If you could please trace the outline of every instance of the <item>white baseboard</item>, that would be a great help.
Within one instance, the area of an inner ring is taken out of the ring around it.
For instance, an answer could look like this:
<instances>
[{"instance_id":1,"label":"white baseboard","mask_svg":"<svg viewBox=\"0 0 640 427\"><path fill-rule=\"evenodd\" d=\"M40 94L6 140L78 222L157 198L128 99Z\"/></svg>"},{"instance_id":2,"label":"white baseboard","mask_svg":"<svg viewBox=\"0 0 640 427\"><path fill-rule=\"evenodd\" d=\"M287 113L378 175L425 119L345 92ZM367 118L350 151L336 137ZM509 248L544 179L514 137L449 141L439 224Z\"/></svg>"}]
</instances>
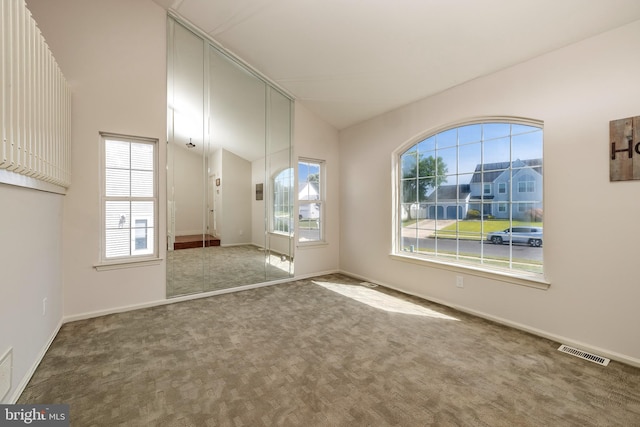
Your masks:
<instances>
[{"instance_id":1,"label":"white baseboard","mask_svg":"<svg viewBox=\"0 0 640 427\"><path fill-rule=\"evenodd\" d=\"M340 273L354 278L372 283L426 300L452 308L456 310L498 323L507 326L530 333L534 335L554 341L562 344L566 344L579 349L597 354L628 365L636 367L640 367L640 359L636 358L584 343L556 334L516 322L486 313L463 306L457 305L440 299L418 294L357 274L340 269Z\"/></svg>"},{"instance_id":2,"label":"white baseboard","mask_svg":"<svg viewBox=\"0 0 640 427\"><path fill-rule=\"evenodd\" d=\"M28 384L32 377L58 333L64 322L61 320L56 327L46 343L45 343L31 367L26 373L14 391L13 395L11 397L8 402L10 404L15 404L21 395Z\"/></svg>"},{"instance_id":3,"label":"white baseboard","mask_svg":"<svg viewBox=\"0 0 640 427\"><path fill-rule=\"evenodd\" d=\"M326 270L326 271L310 273L301 275L297 275L295 276L295 280L301 280L316 277L325 275L342 273L341 271L336 269L337 270ZM348 273L343 273L346 274Z\"/></svg>"},{"instance_id":4,"label":"white baseboard","mask_svg":"<svg viewBox=\"0 0 640 427\"><path fill-rule=\"evenodd\" d=\"M225 289L180 296L159 300L107 309L83 313L75 315L67 316L63 317L63 324L75 321L99 317L107 315L126 312L141 309L171 304L186 301L198 299L235 292L280 284L296 280L297 279L293 277L280 280L247 285Z\"/></svg>"}]
</instances>

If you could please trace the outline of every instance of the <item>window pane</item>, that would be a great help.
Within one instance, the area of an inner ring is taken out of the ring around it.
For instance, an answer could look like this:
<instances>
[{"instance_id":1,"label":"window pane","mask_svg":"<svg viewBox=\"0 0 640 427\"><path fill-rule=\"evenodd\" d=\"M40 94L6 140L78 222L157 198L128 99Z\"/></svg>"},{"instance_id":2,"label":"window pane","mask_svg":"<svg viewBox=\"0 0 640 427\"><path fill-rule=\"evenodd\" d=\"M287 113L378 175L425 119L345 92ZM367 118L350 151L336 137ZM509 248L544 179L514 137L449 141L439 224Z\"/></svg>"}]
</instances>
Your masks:
<instances>
[{"instance_id":1,"label":"window pane","mask_svg":"<svg viewBox=\"0 0 640 427\"><path fill-rule=\"evenodd\" d=\"M121 229L110 229L106 230L106 258L129 256L130 254L130 230L126 227Z\"/></svg>"},{"instance_id":2,"label":"window pane","mask_svg":"<svg viewBox=\"0 0 640 427\"><path fill-rule=\"evenodd\" d=\"M417 144L417 150L420 154L434 151L436 147L435 146L435 135L424 140Z\"/></svg>"},{"instance_id":3,"label":"window pane","mask_svg":"<svg viewBox=\"0 0 640 427\"><path fill-rule=\"evenodd\" d=\"M153 153L153 145L149 144L137 143L131 143L131 168L139 170L153 171L154 164Z\"/></svg>"},{"instance_id":4,"label":"window pane","mask_svg":"<svg viewBox=\"0 0 640 427\"><path fill-rule=\"evenodd\" d=\"M111 197L130 197L130 170L108 169L105 172L105 179L106 189L105 187L106 196Z\"/></svg>"},{"instance_id":5,"label":"window pane","mask_svg":"<svg viewBox=\"0 0 640 427\"><path fill-rule=\"evenodd\" d=\"M481 150L482 146L479 142L474 144L470 144L464 145L459 147L459 173L470 173L475 171L477 166L481 165Z\"/></svg>"},{"instance_id":6,"label":"window pane","mask_svg":"<svg viewBox=\"0 0 640 427\"><path fill-rule=\"evenodd\" d=\"M126 201L106 201L105 206L105 225L106 229L114 229L123 228L128 229L130 226L130 202Z\"/></svg>"},{"instance_id":7,"label":"window pane","mask_svg":"<svg viewBox=\"0 0 640 427\"><path fill-rule=\"evenodd\" d=\"M457 149L456 146L436 151L439 159L440 159L437 164L437 169L438 175L449 174L457 174Z\"/></svg>"},{"instance_id":8,"label":"window pane","mask_svg":"<svg viewBox=\"0 0 640 427\"><path fill-rule=\"evenodd\" d=\"M106 168L111 168L128 169L130 166L130 158L129 143L127 142L110 140L105 140L105 164Z\"/></svg>"},{"instance_id":9,"label":"window pane","mask_svg":"<svg viewBox=\"0 0 640 427\"><path fill-rule=\"evenodd\" d=\"M153 171L145 171L131 170L131 197L154 197L154 175Z\"/></svg>"},{"instance_id":10,"label":"window pane","mask_svg":"<svg viewBox=\"0 0 640 427\"><path fill-rule=\"evenodd\" d=\"M511 157L510 138L501 138L496 140L486 141L483 145L484 158L483 156L484 170L493 169L499 169L508 168Z\"/></svg>"},{"instance_id":11,"label":"window pane","mask_svg":"<svg viewBox=\"0 0 640 427\"><path fill-rule=\"evenodd\" d=\"M528 133L532 132L541 133L542 131L540 128L528 125L512 124L511 127L511 135L514 136L519 135L524 133Z\"/></svg>"},{"instance_id":12,"label":"window pane","mask_svg":"<svg viewBox=\"0 0 640 427\"><path fill-rule=\"evenodd\" d=\"M401 156L401 162L402 178L415 178L417 175L417 153L414 149L414 151L407 152Z\"/></svg>"},{"instance_id":13,"label":"window pane","mask_svg":"<svg viewBox=\"0 0 640 427\"><path fill-rule=\"evenodd\" d=\"M537 130L536 132L515 136L512 139L512 158L515 159L525 160L530 159L541 159L543 147L542 130Z\"/></svg>"},{"instance_id":14,"label":"window pane","mask_svg":"<svg viewBox=\"0 0 640 427\"><path fill-rule=\"evenodd\" d=\"M522 224L535 224L542 231L542 129L536 127L509 123L487 123L480 125L470 125L445 131L421 141L406 151L400 158L402 170L400 182L401 202L399 209L401 221L398 251L432 255L444 260L482 265L488 267L542 273L541 250L530 237L514 239L509 235L487 240L492 234Z\"/></svg>"},{"instance_id":15,"label":"window pane","mask_svg":"<svg viewBox=\"0 0 640 427\"><path fill-rule=\"evenodd\" d=\"M134 225L137 220L147 220L150 225L154 223L154 201L131 201L131 213L133 221Z\"/></svg>"},{"instance_id":16,"label":"window pane","mask_svg":"<svg viewBox=\"0 0 640 427\"><path fill-rule=\"evenodd\" d=\"M457 142L457 129L452 129L440 133L436 135L436 149L440 149L448 147L456 146Z\"/></svg>"},{"instance_id":17,"label":"window pane","mask_svg":"<svg viewBox=\"0 0 640 427\"><path fill-rule=\"evenodd\" d=\"M298 195L299 205L297 214L298 218L298 239L300 242L321 241L323 236L322 229L323 223L322 190L323 180L321 175L322 163L309 161L301 161L298 166L299 172L299 190ZM415 149L413 154L409 154L407 158L413 157L415 160Z\"/></svg>"},{"instance_id":18,"label":"window pane","mask_svg":"<svg viewBox=\"0 0 640 427\"><path fill-rule=\"evenodd\" d=\"M476 125L471 125L465 126L458 128L458 140L460 145L461 145L473 142L477 142L481 141L482 131L482 125L478 124L474 124Z\"/></svg>"},{"instance_id":19,"label":"window pane","mask_svg":"<svg viewBox=\"0 0 640 427\"><path fill-rule=\"evenodd\" d=\"M155 220L156 192L155 163L154 156L155 144L130 141L104 139L105 168L104 175L104 234L105 238L104 251L104 258L127 257L134 255L151 254L155 253ZM131 200L131 198L140 198L148 200Z\"/></svg>"},{"instance_id":20,"label":"window pane","mask_svg":"<svg viewBox=\"0 0 640 427\"><path fill-rule=\"evenodd\" d=\"M510 135L510 125L505 123L489 123L483 125L483 140L486 141L497 138L506 137Z\"/></svg>"}]
</instances>

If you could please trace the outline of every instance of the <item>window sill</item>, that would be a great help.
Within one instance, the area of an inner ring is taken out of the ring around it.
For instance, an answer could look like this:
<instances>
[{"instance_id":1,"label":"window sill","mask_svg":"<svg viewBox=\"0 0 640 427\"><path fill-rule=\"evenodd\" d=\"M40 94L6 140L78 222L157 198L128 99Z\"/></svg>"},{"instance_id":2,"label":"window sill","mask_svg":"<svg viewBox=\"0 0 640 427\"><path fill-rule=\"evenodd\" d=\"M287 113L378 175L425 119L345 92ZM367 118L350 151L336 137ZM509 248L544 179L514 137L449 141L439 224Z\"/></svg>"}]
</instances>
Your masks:
<instances>
[{"instance_id":1,"label":"window sill","mask_svg":"<svg viewBox=\"0 0 640 427\"><path fill-rule=\"evenodd\" d=\"M298 242L296 243L296 247L301 249L319 247L328 246L329 243L325 241L308 241L306 242Z\"/></svg>"},{"instance_id":2,"label":"window sill","mask_svg":"<svg viewBox=\"0 0 640 427\"><path fill-rule=\"evenodd\" d=\"M429 259L413 256L394 254L389 255L391 259L425 266L457 272L504 282L512 284L534 288L542 290L548 290L551 283L538 275L515 274L466 265L449 263L437 260Z\"/></svg>"},{"instance_id":3,"label":"window sill","mask_svg":"<svg viewBox=\"0 0 640 427\"><path fill-rule=\"evenodd\" d=\"M162 263L163 259L159 258L154 258L150 259L137 259L131 260L131 259L115 261L111 262L102 262L94 265L94 268L98 271L105 271L121 269L130 268L145 267L149 266L158 265Z\"/></svg>"}]
</instances>

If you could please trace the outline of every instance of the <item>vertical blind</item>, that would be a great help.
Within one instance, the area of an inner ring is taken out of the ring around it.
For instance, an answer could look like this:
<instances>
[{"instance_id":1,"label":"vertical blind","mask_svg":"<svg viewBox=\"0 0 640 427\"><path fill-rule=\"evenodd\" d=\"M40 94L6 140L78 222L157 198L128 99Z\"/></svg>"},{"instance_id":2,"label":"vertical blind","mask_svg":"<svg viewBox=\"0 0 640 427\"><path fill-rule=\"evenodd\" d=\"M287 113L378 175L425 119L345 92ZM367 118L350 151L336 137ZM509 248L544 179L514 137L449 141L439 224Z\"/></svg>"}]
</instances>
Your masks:
<instances>
[{"instance_id":1,"label":"vertical blind","mask_svg":"<svg viewBox=\"0 0 640 427\"><path fill-rule=\"evenodd\" d=\"M0 82L1 86L0 99L1 138L0 145L0 168L66 188L70 185L70 130L71 96L69 87L43 37L23 0L0 0Z\"/></svg>"}]
</instances>

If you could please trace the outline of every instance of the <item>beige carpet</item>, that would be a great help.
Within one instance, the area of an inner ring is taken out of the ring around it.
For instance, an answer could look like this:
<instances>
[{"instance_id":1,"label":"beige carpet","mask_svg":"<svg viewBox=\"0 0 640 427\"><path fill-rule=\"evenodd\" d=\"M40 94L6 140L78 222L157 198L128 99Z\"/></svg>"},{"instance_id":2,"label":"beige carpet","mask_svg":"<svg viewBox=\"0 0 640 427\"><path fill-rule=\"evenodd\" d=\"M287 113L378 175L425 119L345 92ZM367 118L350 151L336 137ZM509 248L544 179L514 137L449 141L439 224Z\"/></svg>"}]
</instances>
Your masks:
<instances>
[{"instance_id":1,"label":"beige carpet","mask_svg":"<svg viewBox=\"0 0 640 427\"><path fill-rule=\"evenodd\" d=\"M556 351L559 344L381 288L370 289L345 276L333 275L97 318L64 325L18 403L70 403L72 426L534 426L640 426L640 369L613 362L607 368Z\"/></svg>"},{"instance_id":2,"label":"beige carpet","mask_svg":"<svg viewBox=\"0 0 640 427\"><path fill-rule=\"evenodd\" d=\"M224 246L176 250L167 252L167 296L170 297L224 289L288 278L293 274L293 264L287 256L283 259L280 254L266 252L258 247L252 245Z\"/></svg>"}]
</instances>

